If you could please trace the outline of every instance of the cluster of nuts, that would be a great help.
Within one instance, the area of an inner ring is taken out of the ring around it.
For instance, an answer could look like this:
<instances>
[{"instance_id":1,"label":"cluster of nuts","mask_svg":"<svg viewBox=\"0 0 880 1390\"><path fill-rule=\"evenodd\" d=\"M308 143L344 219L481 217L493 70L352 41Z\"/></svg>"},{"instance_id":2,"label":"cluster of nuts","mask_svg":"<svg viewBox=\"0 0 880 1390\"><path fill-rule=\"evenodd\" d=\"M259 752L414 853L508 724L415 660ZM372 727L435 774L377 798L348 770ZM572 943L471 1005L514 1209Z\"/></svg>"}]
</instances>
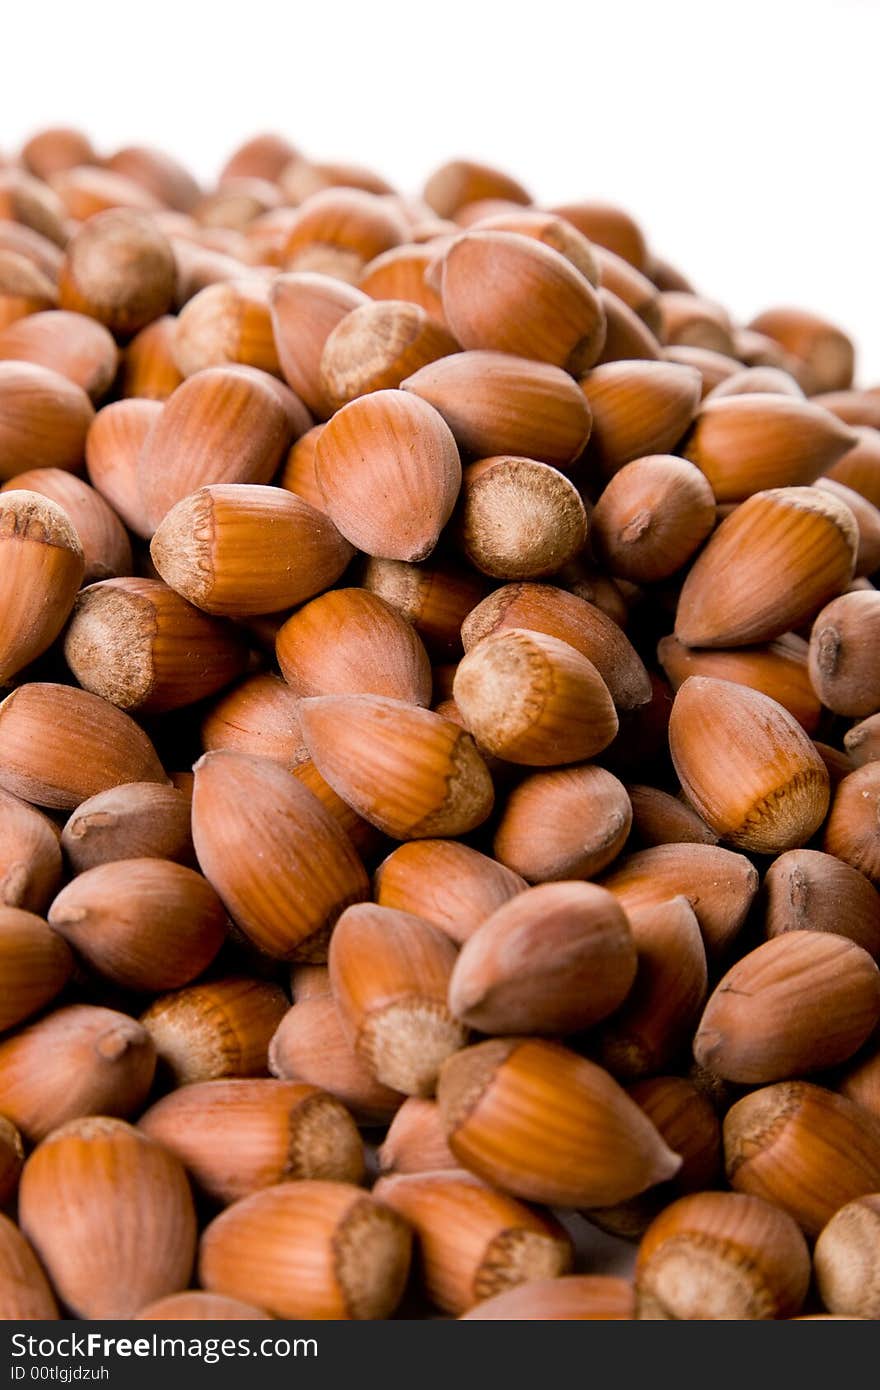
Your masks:
<instances>
[{"instance_id":1,"label":"cluster of nuts","mask_svg":"<svg viewBox=\"0 0 880 1390\"><path fill-rule=\"evenodd\" d=\"M400 1309L484 1319L880 1317L880 600L880 389L854 389L851 341L809 312L774 308L743 328L649 250L638 226L620 210L588 201L542 211L508 175L465 160L446 164L409 200L368 169L312 162L274 135L241 146L209 194L170 156L139 146L102 158L77 131L47 130L0 167L0 1163L0 1315L5 1318L384 1318ZM602 1270L595 1228L638 1243L632 1279Z\"/></svg>"}]
</instances>

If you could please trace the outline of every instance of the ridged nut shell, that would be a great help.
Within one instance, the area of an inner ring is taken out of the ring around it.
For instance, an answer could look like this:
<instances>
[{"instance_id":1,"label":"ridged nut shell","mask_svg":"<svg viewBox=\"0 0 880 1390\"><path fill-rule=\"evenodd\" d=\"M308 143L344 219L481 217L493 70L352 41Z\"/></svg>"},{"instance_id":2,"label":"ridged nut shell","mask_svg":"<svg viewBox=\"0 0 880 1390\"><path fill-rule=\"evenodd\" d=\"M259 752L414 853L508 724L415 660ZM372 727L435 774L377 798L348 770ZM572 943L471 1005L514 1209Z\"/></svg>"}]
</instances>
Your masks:
<instances>
[{"instance_id":1,"label":"ridged nut shell","mask_svg":"<svg viewBox=\"0 0 880 1390\"><path fill-rule=\"evenodd\" d=\"M159 402L166 400L184 379L173 357L173 346L177 320L175 316L164 315L142 329L128 344L122 356L121 373L122 394L126 398L139 398Z\"/></svg>"},{"instance_id":2,"label":"ridged nut shell","mask_svg":"<svg viewBox=\"0 0 880 1390\"><path fill-rule=\"evenodd\" d=\"M0 363L0 479L5 481L28 469L48 467L77 471L83 460L87 433L95 416L92 405L85 391L54 370L36 364L8 361Z\"/></svg>"},{"instance_id":3,"label":"ridged nut shell","mask_svg":"<svg viewBox=\"0 0 880 1390\"><path fill-rule=\"evenodd\" d=\"M79 685L122 709L154 715L184 707L217 693L243 672L249 659L246 644L236 629L201 612L164 583L154 579L124 578L103 580L80 591L64 639L64 656Z\"/></svg>"},{"instance_id":4,"label":"ridged nut shell","mask_svg":"<svg viewBox=\"0 0 880 1390\"><path fill-rule=\"evenodd\" d=\"M544 766L582 761L605 749L618 732L618 721L610 692L592 662L566 643L554 637L524 629L513 628L500 630L478 642L459 663L453 686L454 699L478 745L498 757L519 764Z\"/></svg>"},{"instance_id":5,"label":"ridged nut shell","mask_svg":"<svg viewBox=\"0 0 880 1390\"><path fill-rule=\"evenodd\" d=\"M490 199L501 199L514 203L527 205L531 200L528 193L520 183L505 172L484 164L469 160L455 159L443 164L433 171L424 185L422 197L440 218L451 218L469 203Z\"/></svg>"},{"instance_id":6,"label":"ridged nut shell","mask_svg":"<svg viewBox=\"0 0 880 1390\"><path fill-rule=\"evenodd\" d=\"M702 817L721 838L742 849L763 853L776 853L805 844L824 821L829 802L829 785L827 769L805 733L790 713L763 694L729 682L694 675L681 686L675 700L669 730L671 755L685 794Z\"/></svg>"},{"instance_id":7,"label":"ridged nut shell","mask_svg":"<svg viewBox=\"0 0 880 1390\"><path fill-rule=\"evenodd\" d=\"M663 315L660 309L660 297L658 289L645 272L645 261L632 261L614 246L604 246L601 239L590 238L594 241L594 253L599 265L599 284L619 297L651 330L652 334L659 338L663 331ZM579 217L575 227L585 228Z\"/></svg>"},{"instance_id":8,"label":"ridged nut shell","mask_svg":"<svg viewBox=\"0 0 880 1390\"><path fill-rule=\"evenodd\" d=\"M60 884L62 865L57 828L47 817L25 802L5 791L0 791L0 906L38 914L44 912Z\"/></svg>"},{"instance_id":9,"label":"ridged nut shell","mask_svg":"<svg viewBox=\"0 0 880 1390\"><path fill-rule=\"evenodd\" d=\"M880 410L875 407L876 417L873 428L866 426L853 426L857 442L828 473L830 478L856 491L875 506L880 506Z\"/></svg>"},{"instance_id":10,"label":"ridged nut shell","mask_svg":"<svg viewBox=\"0 0 880 1390\"><path fill-rule=\"evenodd\" d=\"M318 419L326 419L333 413L333 407L326 395L320 371L323 348L331 332L350 312L368 302L366 295L351 285L327 275L314 273L281 274L274 281L270 295L272 321L280 364L285 379Z\"/></svg>"},{"instance_id":11,"label":"ridged nut shell","mask_svg":"<svg viewBox=\"0 0 880 1390\"><path fill-rule=\"evenodd\" d=\"M524 1199L565 1206L611 1205L674 1175L681 1160L669 1150L649 1120L603 1069L550 1041L492 1040L464 1050L449 1060L441 1072L438 1095L450 1147L461 1163L488 1181Z\"/></svg>"},{"instance_id":12,"label":"ridged nut shell","mask_svg":"<svg viewBox=\"0 0 880 1390\"><path fill-rule=\"evenodd\" d=\"M626 842L632 823L632 809L625 788L614 775L600 766L586 765L536 772L523 779L508 795L494 832L493 851L499 861L531 883L594 877L616 858Z\"/></svg>"},{"instance_id":13,"label":"ridged nut shell","mask_svg":"<svg viewBox=\"0 0 880 1390\"><path fill-rule=\"evenodd\" d=\"M158 858L134 858L97 865L74 878L55 899L49 911L50 925L101 975L132 991L157 992L182 986L201 974L216 956L226 937L226 913L215 891L205 879L188 867Z\"/></svg>"},{"instance_id":14,"label":"ridged nut shell","mask_svg":"<svg viewBox=\"0 0 880 1390\"><path fill-rule=\"evenodd\" d=\"M392 1120L377 1156L380 1173L416 1173L455 1169L459 1164L447 1146L442 1118L436 1101L409 1095Z\"/></svg>"},{"instance_id":15,"label":"ridged nut shell","mask_svg":"<svg viewBox=\"0 0 880 1390\"><path fill-rule=\"evenodd\" d=\"M57 809L72 810L94 794L125 783L140 781L163 783L167 780L150 740L132 718L102 698L77 688L48 683L31 683L15 689L0 705L0 786L27 801Z\"/></svg>"},{"instance_id":16,"label":"ridged nut shell","mask_svg":"<svg viewBox=\"0 0 880 1390\"><path fill-rule=\"evenodd\" d=\"M841 1093L865 1108L880 1120L880 1047L872 1044L851 1064L845 1070L838 1087Z\"/></svg>"},{"instance_id":17,"label":"ridged nut shell","mask_svg":"<svg viewBox=\"0 0 880 1390\"><path fill-rule=\"evenodd\" d=\"M391 300L402 301L422 307L435 322L443 324L443 309L439 293L427 281L426 272L435 260L435 252L430 242L424 244L413 242L394 247L366 264L358 281L358 288L373 300L380 301Z\"/></svg>"},{"instance_id":18,"label":"ridged nut shell","mask_svg":"<svg viewBox=\"0 0 880 1390\"><path fill-rule=\"evenodd\" d=\"M59 935L50 929L42 918L13 906L0 906L0 976L3 982L3 993L0 1002L0 1032L9 1029L45 1006L60 992L72 974L74 963L71 953Z\"/></svg>"},{"instance_id":19,"label":"ridged nut shell","mask_svg":"<svg viewBox=\"0 0 880 1390\"><path fill-rule=\"evenodd\" d=\"M68 244L59 279L61 308L85 313L103 323L115 334L129 336L169 310L172 303L175 285L175 263L170 243L152 218L133 208L120 207L97 213L76 231Z\"/></svg>"},{"instance_id":20,"label":"ridged nut shell","mask_svg":"<svg viewBox=\"0 0 880 1390\"><path fill-rule=\"evenodd\" d=\"M636 945L625 914L612 895L592 883L564 882L532 887L495 911L468 939L455 962L449 986L449 1004L454 1015L484 1034L533 1034L564 1035L590 1028L617 1008L625 999L636 976Z\"/></svg>"},{"instance_id":21,"label":"ridged nut shell","mask_svg":"<svg viewBox=\"0 0 880 1390\"><path fill-rule=\"evenodd\" d=\"M295 1003L283 1016L271 1040L269 1050L269 1070L277 1077L307 1082L337 1097L352 1113L359 1123L367 1125L385 1124L392 1118L404 1099L402 1094L382 1085L356 1051L343 1026L339 1010L329 991L329 981L325 993L311 996L295 987Z\"/></svg>"},{"instance_id":22,"label":"ridged nut shell","mask_svg":"<svg viewBox=\"0 0 880 1390\"><path fill-rule=\"evenodd\" d=\"M727 649L687 647L672 634L660 639L657 650L658 658L673 689L677 690L689 676L707 676L747 686L773 699L795 717L807 733L814 734L820 722L821 705L809 678L807 642L793 633L786 633L775 640L758 646Z\"/></svg>"},{"instance_id":23,"label":"ridged nut shell","mask_svg":"<svg viewBox=\"0 0 880 1390\"><path fill-rule=\"evenodd\" d=\"M755 393L714 399L703 404L685 447L685 456L698 466L706 476L719 503L739 501L762 489L808 485L829 469L851 448L854 441L851 430L829 412L797 396Z\"/></svg>"},{"instance_id":24,"label":"ridged nut shell","mask_svg":"<svg viewBox=\"0 0 880 1390\"><path fill-rule=\"evenodd\" d=\"M596 201L581 201L555 207L552 211L569 221L593 242L612 251L635 267L641 269L647 267L649 259L644 234L631 215L616 206Z\"/></svg>"},{"instance_id":25,"label":"ridged nut shell","mask_svg":"<svg viewBox=\"0 0 880 1390\"><path fill-rule=\"evenodd\" d=\"M85 801L72 813L62 832L61 843L68 861L78 874L101 864L128 859L154 858L190 864L194 857L190 827L190 801L176 786L147 783L126 784L97 794Z\"/></svg>"},{"instance_id":26,"label":"ridged nut shell","mask_svg":"<svg viewBox=\"0 0 880 1390\"><path fill-rule=\"evenodd\" d=\"M627 855L601 882L618 897L628 914L640 907L656 905L681 895L690 903L697 917L710 956L721 956L741 929L759 886L758 872L746 857L716 845L690 843L662 845Z\"/></svg>"},{"instance_id":27,"label":"ridged nut shell","mask_svg":"<svg viewBox=\"0 0 880 1390\"><path fill-rule=\"evenodd\" d=\"M324 428L323 424L314 426L292 444L280 473L275 477L278 486L297 495L319 511L325 510L325 502L315 472L315 462L317 442Z\"/></svg>"},{"instance_id":28,"label":"ridged nut shell","mask_svg":"<svg viewBox=\"0 0 880 1390\"><path fill-rule=\"evenodd\" d=\"M843 590L853 577L859 533L853 514L839 499L814 488L786 488L753 494L720 524L689 572L679 597L675 632L679 640L689 646L729 647L767 641L808 621L824 604Z\"/></svg>"},{"instance_id":29,"label":"ridged nut shell","mask_svg":"<svg viewBox=\"0 0 880 1390\"><path fill-rule=\"evenodd\" d=\"M828 604L816 617L810 636L809 669L812 685L822 704L836 714L852 717L865 717L880 710L880 592L847 592Z\"/></svg>"},{"instance_id":30,"label":"ridged nut shell","mask_svg":"<svg viewBox=\"0 0 880 1390\"><path fill-rule=\"evenodd\" d=\"M690 843L717 844L718 837L705 823L681 796L642 784L628 783L625 788L632 807L634 841L639 847L646 848L667 844Z\"/></svg>"},{"instance_id":31,"label":"ridged nut shell","mask_svg":"<svg viewBox=\"0 0 880 1390\"><path fill-rule=\"evenodd\" d=\"M484 349L531 357L578 372L586 371L597 359L604 343L605 322L600 300L591 285L558 251L513 232L474 230L453 241L443 260L441 291L445 318L453 335L465 349Z\"/></svg>"},{"instance_id":32,"label":"ridged nut shell","mask_svg":"<svg viewBox=\"0 0 880 1390\"><path fill-rule=\"evenodd\" d=\"M95 417L86 437L85 453L88 478L93 487L110 505L127 528L139 537L148 538L154 530L147 519L138 484L138 460L144 441L161 413L162 405L160 400L133 399L117 401L103 407Z\"/></svg>"},{"instance_id":33,"label":"ridged nut shell","mask_svg":"<svg viewBox=\"0 0 880 1390\"><path fill-rule=\"evenodd\" d=\"M492 808L494 794L490 774L470 735L448 719L418 707L381 697L365 696L328 696L303 700L301 708L303 735L318 770L336 792L369 822L397 839L410 839L463 834L485 821Z\"/></svg>"},{"instance_id":34,"label":"ridged nut shell","mask_svg":"<svg viewBox=\"0 0 880 1390\"><path fill-rule=\"evenodd\" d=\"M608 482L591 514L591 536L594 553L606 564L612 574L635 583L652 583L670 577L689 560L715 526L715 498L707 480L683 460L670 455L655 455L635 460L621 468Z\"/></svg>"},{"instance_id":35,"label":"ridged nut shell","mask_svg":"<svg viewBox=\"0 0 880 1390\"><path fill-rule=\"evenodd\" d=\"M581 385L594 420L589 451L609 478L626 463L648 455L667 453L680 441L694 418L700 399L701 378L696 369L671 362L619 361L596 367L582 379Z\"/></svg>"},{"instance_id":36,"label":"ridged nut shell","mask_svg":"<svg viewBox=\"0 0 880 1390\"><path fill-rule=\"evenodd\" d=\"M876 886L880 883L880 764L873 761L845 776L836 789L825 829L822 848L861 872Z\"/></svg>"},{"instance_id":37,"label":"ridged nut shell","mask_svg":"<svg viewBox=\"0 0 880 1390\"><path fill-rule=\"evenodd\" d=\"M379 254L406 240L406 222L388 200L363 190L344 187L328 187L312 193L299 204L297 218L289 230L283 249L283 263L288 270L325 272L346 281L355 282L365 264Z\"/></svg>"},{"instance_id":38,"label":"ridged nut shell","mask_svg":"<svg viewBox=\"0 0 880 1390\"><path fill-rule=\"evenodd\" d=\"M55 1298L45 1274L31 1246L16 1224L5 1215L0 1214L0 1321L44 1321L57 1320L60 1315Z\"/></svg>"},{"instance_id":39,"label":"ridged nut shell","mask_svg":"<svg viewBox=\"0 0 880 1390\"><path fill-rule=\"evenodd\" d=\"M614 1076L633 1079L656 1074L673 1064L689 1040L707 994L707 955L694 909L680 896L652 906L626 909L637 956L635 981L617 1012L603 1025L598 1034L598 1056Z\"/></svg>"},{"instance_id":40,"label":"ridged nut shell","mask_svg":"<svg viewBox=\"0 0 880 1390\"><path fill-rule=\"evenodd\" d=\"M880 1019L880 971L867 952L854 943L830 932L788 931L750 951L723 976L708 1001L694 1039L694 1054L698 1063L725 1079L754 1086L833 1067L849 1059L869 1037Z\"/></svg>"},{"instance_id":41,"label":"ridged nut shell","mask_svg":"<svg viewBox=\"0 0 880 1390\"><path fill-rule=\"evenodd\" d=\"M269 383L272 379L237 367L215 367L199 372L182 383L163 406L160 415L144 443L138 463L138 479L145 521L152 533L175 504L204 485L230 483L266 484L270 481L289 442L289 425L282 402Z\"/></svg>"},{"instance_id":42,"label":"ridged nut shell","mask_svg":"<svg viewBox=\"0 0 880 1390\"><path fill-rule=\"evenodd\" d=\"M625 1279L608 1275L566 1275L550 1279L532 1280L483 1300L461 1316L463 1320L545 1321L556 1320L632 1320L636 1314L633 1285Z\"/></svg>"},{"instance_id":43,"label":"ridged nut shell","mask_svg":"<svg viewBox=\"0 0 880 1390\"><path fill-rule=\"evenodd\" d=\"M0 247L0 330L4 330L40 313L51 311L56 308L58 301L56 285L37 265L28 255Z\"/></svg>"},{"instance_id":44,"label":"ridged nut shell","mask_svg":"<svg viewBox=\"0 0 880 1390\"><path fill-rule=\"evenodd\" d=\"M456 957L456 947L441 930L421 918L392 909L363 904L348 909L337 923L329 947L329 968L333 994L344 1025L358 1054L383 1085L410 1095L431 1095L442 1062L465 1043L468 1029L455 1019L447 1003L449 983Z\"/></svg>"},{"instance_id":45,"label":"ridged nut shell","mask_svg":"<svg viewBox=\"0 0 880 1390\"><path fill-rule=\"evenodd\" d=\"M880 1318L880 1267L878 1253L880 1249L880 1194L873 1193L848 1203L836 1213L819 1235L814 1252L814 1266L817 1290L824 1306L831 1314L876 1319Z\"/></svg>"},{"instance_id":46,"label":"ridged nut shell","mask_svg":"<svg viewBox=\"0 0 880 1390\"><path fill-rule=\"evenodd\" d=\"M731 355L734 350L731 321L727 311L719 304L689 291L675 290L664 290L659 294L658 307L661 320L660 335L664 342L671 344L688 344Z\"/></svg>"},{"instance_id":47,"label":"ridged nut shell","mask_svg":"<svg viewBox=\"0 0 880 1390\"><path fill-rule=\"evenodd\" d=\"M664 352L655 334L638 314L620 297L606 286L600 286L598 293L606 317L606 328L605 343L596 365L619 361L640 359L658 360L665 356L672 360L679 360L668 351Z\"/></svg>"},{"instance_id":48,"label":"ridged nut shell","mask_svg":"<svg viewBox=\"0 0 880 1390\"><path fill-rule=\"evenodd\" d=\"M64 208L57 195L50 186L20 169L7 168L0 175L0 205L4 217L33 229L58 246L64 246L67 237Z\"/></svg>"},{"instance_id":49,"label":"ridged nut shell","mask_svg":"<svg viewBox=\"0 0 880 1390\"><path fill-rule=\"evenodd\" d=\"M492 1295L542 1277L566 1274L571 1267L572 1253L568 1235L550 1216L533 1210L508 1195L496 1192L469 1173L455 1171L409 1175L395 1174L379 1179L375 1194L395 1210L414 1228L424 1288L432 1303L445 1312L457 1315Z\"/></svg>"},{"instance_id":50,"label":"ridged nut shell","mask_svg":"<svg viewBox=\"0 0 880 1390\"><path fill-rule=\"evenodd\" d=\"M762 1197L790 1213L808 1236L816 1236L836 1211L855 1198L880 1190L880 1119L851 1099L804 1081L786 1081L752 1091L734 1104L724 1119L725 1162L728 1180L735 1190Z\"/></svg>"},{"instance_id":51,"label":"ridged nut shell","mask_svg":"<svg viewBox=\"0 0 880 1390\"><path fill-rule=\"evenodd\" d=\"M728 397L757 394L775 396L782 395L803 401L804 393L794 376L782 367L766 364L750 366L726 375L708 393L709 398L713 401Z\"/></svg>"},{"instance_id":52,"label":"ridged nut shell","mask_svg":"<svg viewBox=\"0 0 880 1390\"><path fill-rule=\"evenodd\" d=\"M427 654L414 628L383 599L363 588L334 589L304 605L283 624L276 639L276 654L281 672L289 686L301 697L344 694L367 694L384 696L413 704L428 705L431 697L431 670Z\"/></svg>"},{"instance_id":53,"label":"ridged nut shell","mask_svg":"<svg viewBox=\"0 0 880 1390\"><path fill-rule=\"evenodd\" d=\"M85 1115L130 1115L141 1110L153 1081L157 1055L147 1032L136 1020L114 1010L86 1005L72 1005L56 1010L0 1042L0 1112L12 1120L30 1142L37 1142L59 1125Z\"/></svg>"},{"instance_id":54,"label":"ridged nut shell","mask_svg":"<svg viewBox=\"0 0 880 1390\"><path fill-rule=\"evenodd\" d=\"M378 391L347 404L333 416L319 437L316 454L316 474L330 518L349 542L368 554L399 560L421 560L430 554L451 515L461 484L461 465L455 438L439 412L416 396L396 391Z\"/></svg>"},{"instance_id":55,"label":"ridged nut shell","mask_svg":"<svg viewBox=\"0 0 880 1390\"><path fill-rule=\"evenodd\" d=\"M880 959L880 894L865 876L856 869L830 854L810 849L794 849L773 860L764 878L765 933L770 939L795 931L827 932L846 938L860 946L876 959Z\"/></svg>"},{"instance_id":56,"label":"ridged nut shell","mask_svg":"<svg viewBox=\"0 0 880 1390\"><path fill-rule=\"evenodd\" d=\"M282 1182L311 1179L358 1183L363 1175L363 1145L351 1116L337 1100L307 1083L270 1079L212 1080L178 1088L156 1102L140 1119L138 1128L176 1155L200 1190L225 1205L239 1200L256 1190Z\"/></svg>"},{"instance_id":57,"label":"ridged nut shell","mask_svg":"<svg viewBox=\"0 0 880 1390\"><path fill-rule=\"evenodd\" d=\"M135 1315L134 1320L157 1321L242 1321L271 1320L267 1313L244 1301L196 1290L166 1296L148 1304Z\"/></svg>"},{"instance_id":58,"label":"ridged nut shell","mask_svg":"<svg viewBox=\"0 0 880 1390\"><path fill-rule=\"evenodd\" d=\"M324 395L335 409L361 396L377 390L397 388L404 379L429 363L459 350L459 344L448 330L419 305L393 299L382 299L362 304L340 321L326 340L321 357L321 378Z\"/></svg>"},{"instance_id":59,"label":"ridged nut shell","mask_svg":"<svg viewBox=\"0 0 880 1390\"><path fill-rule=\"evenodd\" d=\"M631 1240L642 1236L660 1212L679 1196L712 1188L718 1184L722 1169L721 1124L711 1099L691 1079L669 1075L644 1078L628 1085L627 1092L647 1114L670 1148L681 1156L682 1164L674 1178L624 1203L583 1212L589 1221L610 1235Z\"/></svg>"},{"instance_id":60,"label":"ridged nut shell","mask_svg":"<svg viewBox=\"0 0 880 1390\"><path fill-rule=\"evenodd\" d=\"M409 1269L411 1236L407 1224L390 1208L348 1183L307 1180L267 1188L234 1204L212 1222L202 1236L199 1259L199 1280L208 1291L255 1301L277 1318L338 1320L386 1318L392 1314L402 1296Z\"/></svg>"},{"instance_id":61,"label":"ridged nut shell","mask_svg":"<svg viewBox=\"0 0 880 1390\"><path fill-rule=\"evenodd\" d=\"M210 704L201 725L202 746L207 753L224 749L269 759L292 771L309 756L301 737L298 709L299 696L278 676L267 672L259 672L246 678Z\"/></svg>"},{"instance_id":62,"label":"ridged nut shell","mask_svg":"<svg viewBox=\"0 0 880 1390\"><path fill-rule=\"evenodd\" d=\"M461 449L477 457L508 455L531 458L564 469L580 456L590 434L591 414L583 394L568 374L554 366L494 351L461 352L435 361L404 380L400 389L418 396L436 408L447 423Z\"/></svg>"},{"instance_id":63,"label":"ridged nut shell","mask_svg":"<svg viewBox=\"0 0 880 1390\"><path fill-rule=\"evenodd\" d=\"M651 695L651 684L642 661L620 627L595 605L563 589L545 584L518 583L506 585L494 591L469 612L462 625L462 640L466 652L489 635L508 628L524 628L561 640L576 650L595 665L619 710L633 709L649 702Z\"/></svg>"},{"instance_id":64,"label":"ridged nut shell","mask_svg":"<svg viewBox=\"0 0 880 1390\"><path fill-rule=\"evenodd\" d=\"M70 613L84 573L83 553L79 538L66 512L57 503L30 490L0 491L0 669L0 683L4 683L48 649L62 629Z\"/></svg>"},{"instance_id":65,"label":"ridged nut shell","mask_svg":"<svg viewBox=\"0 0 880 1390\"><path fill-rule=\"evenodd\" d=\"M451 658L461 654L461 625L485 595L485 583L481 577L454 563L433 561L422 565L371 557L366 560L360 581L364 588L389 604L414 628L430 653L436 658Z\"/></svg>"},{"instance_id":66,"label":"ridged nut shell","mask_svg":"<svg viewBox=\"0 0 880 1390\"><path fill-rule=\"evenodd\" d=\"M295 777L314 795L342 831L347 835L355 849L365 862L375 857L385 846L385 841L379 830L365 819L337 793L321 775L303 744L305 756L290 769Z\"/></svg>"},{"instance_id":67,"label":"ridged nut shell","mask_svg":"<svg viewBox=\"0 0 880 1390\"><path fill-rule=\"evenodd\" d=\"M845 390L852 384L855 355L852 341L836 326L807 311L782 305L763 311L751 321L748 328L769 337L797 359L811 393Z\"/></svg>"},{"instance_id":68,"label":"ridged nut shell","mask_svg":"<svg viewBox=\"0 0 880 1390\"><path fill-rule=\"evenodd\" d=\"M850 508L856 520L858 529L858 548L856 560L856 577L871 576L880 566L880 509L856 490L830 477L820 477L814 485L820 490L832 494Z\"/></svg>"},{"instance_id":69,"label":"ridged nut shell","mask_svg":"<svg viewBox=\"0 0 880 1390\"><path fill-rule=\"evenodd\" d=\"M267 290L258 280L223 281L207 286L187 301L177 317L173 343L174 360L182 376L188 377L205 368L233 364L248 365L280 377L281 371L274 339Z\"/></svg>"},{"instance_id":70,"label":"ridged nut shell","mask_svg":"<svg viewBox=\"0 0 880 1390\"><path fill-rule=\"evenodd\" d=\"M141 1023L152 1042L163 1072L177 1086L229 1077L242 1078L266 1075L269 1042L287 1007L287 997L278 985L262 980L235 976L192 984L178 991L158 996L142 1016Z\"/></svg>"},{"instance_id":71,"label":"ridged nut shell","mask_svg":"<svg viewBox=\"0 0 880 1390\"><path fill-rule=\"evenodd\" d=\"M158 572L169 586L197 607L209 613L239 618L285 610L303 602L337 582L351 559L354 550L324 513L285 489L241 482L203 486L178 502L161 521L151 542L151 556Z\"/></svg>"},{"instance_id":72,"label":"ridged nut shell","mask_svg":"<svg viewBox=\"0 0 880 1390\"><path fill-rule=\"evenodd\" d=\"M790 1216L762 1199L737 1193L705 1192L685 1197L669 1206L648 1229L639 1247L636 1269L636 1283L640 1318L675 1320L744 1320L794 1317L802 1306L810 1281L810 1257L804 1237Z\"/></svg>"},{"instance_id":73,"label":"ridged nut shell","mask_svg":"<svg viewBox=\"0 0 880 1390\"><path fill-rule=\"evenodd\" d=\"M501 864L467 845L453 840L421 839L398 846L379 866L374 877L374 896L378 905L415 914L431 922L459 945L466 941L490 915L526 888L525 880Z\"/></svg>"},{"instance_id":74,"label":"ridged nut shell","mask_svg":"<svg viewBox=\"0 0 880 1390\"><path fill-rule=\"evenodd\" d=\"M99 401L109 390L117 373L118 351L112 336L104 326L85 315L50 309L44 312L32 314L6 327L0 334L0 360L27 361L56 371L83 389L93 401Z\"/></svg>"},{"instance_id":75,"label":"ridged nut shell","mask_svg":"<svg viewBox=\"0 0 880 1390\"><path fill-rule=\"evenodd\" d=\"M131 545L123 525L113 509L97 490L63 469L30 469L3 486L0 493L19 487L56 502L66 514L82 547L84 566L83 582L87 583L119 575L129 574L133 568Z\"/></svg>"},{"instance_id":76,"label":"ridged nut shell","mask_svg":"<svg viewBox=\"0 0 880 1390\"><path fill-rule=\"evenodd\" d=\"M127 1318L152 1299L187 1286L196 1248L196 1218L189 1186L182 1166L172 1154L124 1122L100 1116L69 1122L40 1143L25 1165L20 1192L20 1220L64 1303L79 1318Z\"/></svg>"},{"instance_id":77,"label":"ridged nut shell","mask_svg":"<svg viewBox=\"0 0 880 1390\"><path fill-rule=\"evenodd\" d=\"M844 736L845 760L849 768L862 766L873 761L877 761L880 756L880 715L872 715L852 726Z\"/></svg>"},{"instance_id":78,"label":"ridged nut shell","mask_svg":"<svg viewBox=\"0 0 880 1390\"><path fill-rule=\"evenodd\" d=\"M599 284L600 272L597 258L587 237L564 218L532 208L519 208L497 213L473 224L473 231L503 231L529 237L564 256L590 283L594 288Z\"/></svg>"},{"instance_id":79,"label":"ridged nut shell","mask_svg":"<svg viewBox=\"0 0 880 1390\"><path fill-rule=\"evenodd\" d=\"M316 798L285 769L267 760L229 751L205 754L196 766L193 806L193 838L200 866L238 926L262 951L284 960L322 958L330 930L345 907L368 896L368 877L348 838Z\"/></svg>"}]
</instances>

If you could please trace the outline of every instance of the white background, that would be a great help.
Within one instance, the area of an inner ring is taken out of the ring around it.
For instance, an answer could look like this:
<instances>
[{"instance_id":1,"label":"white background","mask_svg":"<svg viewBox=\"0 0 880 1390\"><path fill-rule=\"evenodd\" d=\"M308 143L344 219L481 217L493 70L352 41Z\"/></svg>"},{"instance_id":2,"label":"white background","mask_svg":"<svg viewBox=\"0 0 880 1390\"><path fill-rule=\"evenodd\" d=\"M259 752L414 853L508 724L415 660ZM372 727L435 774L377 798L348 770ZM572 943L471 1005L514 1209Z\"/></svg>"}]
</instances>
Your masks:
<instances>
[{"instance_id":1,"label":"white background","mask_svg":"<svg viewBox=\"0 0 880 1390\"><path fill-rule=\"evenodd\" d=\"M81 125L104 151L132 141L165 145L207 181L239 139L262 128L278 128L309 155L370 163L402 188L415 191L431 168L452 155L468 154L510 169L544 202L594 196L620 202L641 220L656 251L679 264L702 291L724 301L741 320L771 303L800 303L832 317L856 337L863 383L880 382L878 135L880 131L880 0L702 0L606 0L601 4L555 0L308 0L238 0L237 4L158 0L110 3L54 3L7 7L0 146L12 151L35 127L56 121Z\"/></svg>"}]
</instances>

